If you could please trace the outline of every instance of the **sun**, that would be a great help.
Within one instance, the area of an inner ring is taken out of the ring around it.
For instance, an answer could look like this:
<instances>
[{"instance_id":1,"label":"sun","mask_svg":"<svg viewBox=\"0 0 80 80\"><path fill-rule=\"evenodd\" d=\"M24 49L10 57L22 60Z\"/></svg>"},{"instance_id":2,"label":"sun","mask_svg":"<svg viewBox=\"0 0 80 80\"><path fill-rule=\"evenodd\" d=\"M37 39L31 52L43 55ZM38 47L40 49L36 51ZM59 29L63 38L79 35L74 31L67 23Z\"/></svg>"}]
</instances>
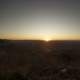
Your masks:
<instances>
[{"instance_id":1,"label":"sun","mask_svg":"<svg viewBox=\"0 0 80 80\"><path fill-rule=\"evenodd\" d=\"M51 40L52 39L47 38L43 39L47 42Z\"/></svg>"}]
</instances>

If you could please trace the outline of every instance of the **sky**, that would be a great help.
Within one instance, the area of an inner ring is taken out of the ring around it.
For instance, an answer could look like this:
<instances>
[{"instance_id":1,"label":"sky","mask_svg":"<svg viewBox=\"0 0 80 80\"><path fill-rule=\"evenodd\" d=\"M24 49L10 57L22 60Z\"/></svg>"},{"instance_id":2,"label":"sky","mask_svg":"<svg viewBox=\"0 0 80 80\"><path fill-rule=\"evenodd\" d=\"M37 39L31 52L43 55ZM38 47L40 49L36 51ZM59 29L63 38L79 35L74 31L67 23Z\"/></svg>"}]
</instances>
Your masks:
<instances>
[{"instance_id":1,"label":"sky","mask_svg":"<svg viewBox=\"0 0 80 80\"><path fill-rule=\"evenodd\" d=\"M80 41L80 0L0 0L0 38L4 38L17 39L43 39L47 38L54 39L79 39Z\"/></svg>"}]
</instances>

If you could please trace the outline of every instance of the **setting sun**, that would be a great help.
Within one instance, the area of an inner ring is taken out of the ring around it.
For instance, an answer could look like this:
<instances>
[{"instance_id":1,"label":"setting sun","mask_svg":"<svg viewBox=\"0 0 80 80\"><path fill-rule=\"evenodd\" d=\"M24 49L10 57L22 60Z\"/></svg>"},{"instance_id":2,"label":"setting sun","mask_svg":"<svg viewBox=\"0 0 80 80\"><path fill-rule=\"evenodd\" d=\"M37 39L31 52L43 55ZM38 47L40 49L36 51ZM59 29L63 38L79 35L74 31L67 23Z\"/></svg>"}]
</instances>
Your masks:
<instances>
[{"instance_id":1,"label":"setting sun","mask_svg":"<svg viewBox=\"0 0 80 80\"><path fill-rule=\"evenodd\" d=\"M47 41L47 42L51 40L52 39L46 38L43 40Z\"/></svg>"}]
</instances>

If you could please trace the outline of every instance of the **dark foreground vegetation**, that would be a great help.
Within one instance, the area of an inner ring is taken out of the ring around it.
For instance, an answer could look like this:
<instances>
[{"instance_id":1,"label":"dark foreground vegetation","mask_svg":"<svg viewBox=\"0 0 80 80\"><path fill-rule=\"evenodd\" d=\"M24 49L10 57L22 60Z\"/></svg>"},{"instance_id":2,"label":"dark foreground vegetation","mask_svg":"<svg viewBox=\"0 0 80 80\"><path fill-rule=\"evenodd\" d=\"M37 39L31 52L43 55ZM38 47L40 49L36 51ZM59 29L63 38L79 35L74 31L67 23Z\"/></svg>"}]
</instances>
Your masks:
<instances>
[{"instance_id":1,"label":"dark foreground vegetation","mask_svg":"<svg viewBox=\"0 0 80 80\"><path fill-rule=\"evenodd\" d=\"M59 68L55 67L54 69L54 66L49 66L51 67L47 66L45 68L44 66L41 70L40 67L38 70L38 68L33 70L33 71L30 72L24 75L25 74L21 74L17 72L15 72L11 74L12 73L8 74L10 73L2 75L1 73L0 78L0 80L80 80L80 70L76 69L64 68Z\"/></svg>"},{"instance_id":2,"label":"dark foreground vegetation","mask_svg":"<svg viewBox=\"0 0 80 80\"><path fill-rule=\"evenodd\" d=\"M80 80L80 41L52 41L48 42L40 41L22 40L24 41L14 40L0 40L0 80Z\"/></svg>"}]
</instances>

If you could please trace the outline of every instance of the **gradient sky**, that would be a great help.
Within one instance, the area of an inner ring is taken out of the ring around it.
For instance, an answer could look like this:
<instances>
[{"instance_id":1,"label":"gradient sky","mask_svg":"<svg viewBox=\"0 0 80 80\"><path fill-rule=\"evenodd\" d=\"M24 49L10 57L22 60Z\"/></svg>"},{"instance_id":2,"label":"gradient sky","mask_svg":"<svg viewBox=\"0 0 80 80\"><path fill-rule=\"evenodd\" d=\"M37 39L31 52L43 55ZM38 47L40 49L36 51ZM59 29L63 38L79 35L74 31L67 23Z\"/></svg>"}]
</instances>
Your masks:
<instances>
[{"instance_id":1,"label":"gradient sky","mask_svg":"<svg viewBox=\"0 0 80 80\"><path fill-rule=\"evenodd\" d=\"M15 38L30 39L43 39L44 37L46 38L59 39L59 38L66 39L80 39L80 0L0 0L0 37L3 38L10 38L17 39Z\"/></svg>"}]
</instances>

